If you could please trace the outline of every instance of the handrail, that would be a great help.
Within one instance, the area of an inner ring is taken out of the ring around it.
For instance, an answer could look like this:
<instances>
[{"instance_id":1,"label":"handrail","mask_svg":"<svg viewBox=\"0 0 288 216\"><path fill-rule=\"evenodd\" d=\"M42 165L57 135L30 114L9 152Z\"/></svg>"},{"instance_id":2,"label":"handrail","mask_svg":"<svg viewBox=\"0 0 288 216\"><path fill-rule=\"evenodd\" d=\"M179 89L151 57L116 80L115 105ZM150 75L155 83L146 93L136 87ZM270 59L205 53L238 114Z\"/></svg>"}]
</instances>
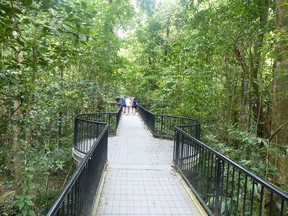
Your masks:
<instances>
[{"instance_id":1,"label":"handrail","mask_svg":"<svg viewBox=\"0 0 288 216\"><path fill-rule=\"evenodd\" d=\"M139 104L137 104L137 106L138 112L141 117L147 126L150 131L153 135L154 136L156 136L155 131L155 115L151 112Z\"/></svg>"},{"instance_id":2,"label":"handrail","mask_svg":"<svg viewBox=\"0 0 288 216\"><path fill-rule=\"evenodd\" d=\"M220 216L241 215L267 215L272 216L277 215L281 216L288 215L288 194L260 178L200 141L200 123L194 119L176 116L154 114L138 104L138 110L141 117L145 122L153 136L168 139L174 138L173 161L175 166L206 211L210 215ZM55 215L90 215L93 201L97 192L101 176L107 161L108 124L90 119L101 119L98 114L84 114L80 115L75 118L75 126L74 149L76 145L79 151L86 153L86 155L62 192L46 216ZM118 125L121 114L121 107L117 113L118 114L102 112L106 121L110 123L111 119L116 128L115 133ZM82 143L92 145L87 149L80 147Z\"/></svg>"},{"instance_id":3,"label":"handrail","mask_svg":"<svg viewBox=\"0 0 288 216\"><path fill-rule=\"evenodd\" d=\"M201 134L200 128L201 126L199 121L191 118L187 118L185 117L168 115L158 114L154 114L139 104L138 105L138 110L139 114L143 120L154 137L162 138L167 139L173 139L174 137L174 129L176 125L190 125L194 126L190 128L190 133L194 135L197 139L200 139L200 132Z\"/></svg>"},{"instance_id":4,"label":"handrail","mask_svg":"<svg viewBox=\"0 0 288 216\"><path fill-rule=\"evenodd\" d=\"M109 125L109 134L112 135L116 135L117 130L119 123L122 109L121 105L116 112L103 112L89 113L85 113L77 115L76 118L79 118L83 120L90 120L103 122L107 122Z\"/></svg>"},{"instance_id":5,"label":"handrail","mask_svg":"<svg viewBox=\"0 0 288 216\"><path fill-rule=\"evenodd\" d=\"M95 134L89 134L85 133L86 128L85 123L83 120L90 120L102 122L106 122L109 126L109 135L116 135L117 130L119 123L121 115L122 107L120 107L117 112L100 112L89 114L81 114L76 116L75 119L75 127L74 125L75 130L74 137L74 149L84 154L86 154L89 150L96 136L96 138L97 138L99 134L99 127L95 132ZM93 136L93 139L90 137L88 136Z\"/></svg>"},{"instance_id":6,"label":"handrail","mask_svg":"<svg viewBox=\"0 0 288 216\"><path fill-rule=\"evenodd\" d=\"M107 152L108 136L111 134L116 135L117 130L121 115L122 108L120 107L117 112L100 112L92 114L80 114L75 117L74 128L74 149L82 153L84 158L80 160L80 163L69 181L66 185L57 199L47 214L47 216L62 215L90 215L92 210L94 199L96 196L102 174L107 162Z\"/></svg>"},{"instance_id":7,"label":"handrail","mask_svg":"<svg viewBox=\"0 0 288 216\"><path fill-rule=\"evenodd\" d=\"M173 161L176 168L198 199L208 214L212 216L233 215L267 215L272 216L277 215L281 216L288 215L288 194L260 178L226 157L200 141L200 124L197 120L176 116L154 114L146 109L139 105L139 113L142 118L154 137L159 137L169 139L174 137L174 142Z\"/></svg>"},{"instance_id":8,"label":"handrail","mask_svg":"<svg viewBox=\"0 0 288 216\"><path fill-rule=\"evenodd\" d=\"M283 216L288 214L288 194L284 192L255 175L231 160L200 141L182 129L188 126L177 126L175 131L174 154L173 160L176 167L209 215L272 215L278 215ZM192 159L187 159L192 157Z\"/></svg>"},{"instance_id":9,"label":"handrail","mask_svg":"<svg viewBox=\"0 0 288 216\"><path fill-rule=\"evenodd\" d=\"M94 199L98 189L100 182L101 176L107 162L107 154L108 132L109 127L106 123L87 120L80 119L78 118L76 125L85 122L86 132L92 135L88 137L93 137L95 140L92 145L91 148L79 165L73 174L70 180L66 185L62 191L60 195L54 203L47 214L47 216L62 215L90 215L92 210Z\"/></svg>"}]
</instances>

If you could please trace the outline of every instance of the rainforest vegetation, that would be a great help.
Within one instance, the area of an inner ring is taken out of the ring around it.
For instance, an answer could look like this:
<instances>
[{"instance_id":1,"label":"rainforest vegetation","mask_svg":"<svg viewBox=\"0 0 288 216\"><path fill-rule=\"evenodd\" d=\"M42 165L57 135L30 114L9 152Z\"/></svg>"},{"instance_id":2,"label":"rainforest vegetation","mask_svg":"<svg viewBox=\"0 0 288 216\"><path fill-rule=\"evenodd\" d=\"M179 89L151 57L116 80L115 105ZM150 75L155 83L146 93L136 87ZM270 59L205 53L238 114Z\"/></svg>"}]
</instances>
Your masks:
<instances>
[{"instance_id":1,"label":"rainforest vegetation","mask_svg":"<svg viewBox=\"0 0 288 216\"><path fill-rule=\"evenodd\" d=\"M201 140L262 178L288 192L288 111L288 0L0 0L0 207L0 215L41 215L45 214L69 178L76 166L71 155L74 115L110 109L116 98L129 95L137 97L141 103L147 105L153 112L190 117L200 120L202 127Z\"/></svg>"}]
</instances>

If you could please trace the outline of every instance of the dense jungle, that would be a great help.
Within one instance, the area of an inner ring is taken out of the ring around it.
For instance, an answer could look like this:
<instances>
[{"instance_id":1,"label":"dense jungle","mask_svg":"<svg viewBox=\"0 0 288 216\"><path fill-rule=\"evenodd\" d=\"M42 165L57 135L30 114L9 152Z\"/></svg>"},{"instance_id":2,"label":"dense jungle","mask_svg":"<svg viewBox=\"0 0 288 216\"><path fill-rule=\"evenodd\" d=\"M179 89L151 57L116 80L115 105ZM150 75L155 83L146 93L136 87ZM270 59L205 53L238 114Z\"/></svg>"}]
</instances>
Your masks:
<instances>
[{"instance_id":1,"label":"dense jungle","mask_svg":"<svg viewBox=\"0 0 288 216\"><path fill-rule=\"evenodd\" d=\"M73 119L78 114L117 109L112 104L116 103L116 99L125 96L135 96L155 113L190 117L200 120L202 129L201 140L265 180L287 192L288 190L288 57L288 0L0 0L0 207L0 215L44 215L47 211L77 166L71 155L71 149L73 137Z\"/></svg>"}]
</instances>

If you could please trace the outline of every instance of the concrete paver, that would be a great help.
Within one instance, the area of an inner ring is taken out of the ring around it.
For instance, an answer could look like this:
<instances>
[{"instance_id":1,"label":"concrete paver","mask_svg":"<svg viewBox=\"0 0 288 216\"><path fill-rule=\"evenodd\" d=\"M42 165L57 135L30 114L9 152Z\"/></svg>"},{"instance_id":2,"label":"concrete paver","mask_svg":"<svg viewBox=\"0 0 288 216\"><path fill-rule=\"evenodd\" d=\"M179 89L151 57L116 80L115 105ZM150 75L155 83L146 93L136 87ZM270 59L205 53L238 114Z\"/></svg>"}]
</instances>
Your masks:
<instances>
[{"instance_id":1,"label":"concrete paver","mask_svg":"<svg viewBox=\"0 0 288 216\"><path fill-rule=\"evenodd\" d=\"M148 216L149 215L186 215L197 216L201 214L187 192L185 188L182 184L176 172L172 167L173 147L173 141L158 139L153 138L149 131L145 127L139 116L135 115L122 115L117 136L109 138L108 147L108 163L107 172L99 204L97 210L96 216L136 215Z\"/></svg>"}]
</instances>

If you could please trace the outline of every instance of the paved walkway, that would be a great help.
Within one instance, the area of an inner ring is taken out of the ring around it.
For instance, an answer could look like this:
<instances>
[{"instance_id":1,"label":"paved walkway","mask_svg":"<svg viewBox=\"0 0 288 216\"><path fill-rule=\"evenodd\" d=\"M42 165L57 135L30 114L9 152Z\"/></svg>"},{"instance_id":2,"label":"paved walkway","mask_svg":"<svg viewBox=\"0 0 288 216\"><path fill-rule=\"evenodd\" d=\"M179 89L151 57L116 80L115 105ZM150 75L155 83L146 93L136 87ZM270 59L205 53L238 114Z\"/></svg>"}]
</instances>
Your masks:
<instances>
[{"instance_id":1,"label":"paved walkway","mask_svg":"<svg viewBox=\"0 0 288 216\"><path fill-rule=\"evenodd\" d=\"M139 116L135 115L122 115L117 136L109 138L108 146L108 166L104 185L97 210L96 216L137 215L141 215L145 216L152 215L158 216L171 215L188 215L192 216L201 215L184 186L179 176L172 167L173 145L173 141L158 139L153 138L149 131L145 127Z\"/></svg>"}]
</instances>

